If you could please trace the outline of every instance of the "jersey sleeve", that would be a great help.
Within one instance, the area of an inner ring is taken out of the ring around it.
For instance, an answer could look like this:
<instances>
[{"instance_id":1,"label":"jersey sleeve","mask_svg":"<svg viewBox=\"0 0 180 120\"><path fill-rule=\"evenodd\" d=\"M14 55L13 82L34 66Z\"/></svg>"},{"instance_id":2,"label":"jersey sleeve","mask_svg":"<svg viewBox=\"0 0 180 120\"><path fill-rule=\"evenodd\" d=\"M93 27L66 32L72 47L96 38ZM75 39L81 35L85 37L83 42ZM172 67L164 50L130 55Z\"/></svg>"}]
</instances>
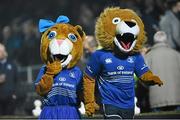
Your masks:
<instances>
[{"instance_id":1,"label":"jersey sleeve","mask_svg":"<svg viewBox=\"0 0 180 120\"><path fill-rule=\"evenodd\" d=\"M77 86L78 90L82 90L82 86L83 74L81 70L79 69L78 79L79 79Z\"/></svg>"},{"instance_id":2,"label":"jersey sleeve","mask_svg":"<svg viewBox=\"0 0 180 120\"><path fill-rule=\"evenodd\" d=\"M139 54L136 59L135 64L135 74L138 76L136 77L140 77L149 70L149 68L145 62L143 56L140 54Z\"/></svg>"},{"instance_id":3,"label":"jersey sleeve","mask_svg":"<svg viewBox=\"0 0 180 120\"><path fill-rule=\"evenodd\" d=\"M45 72L45 66L41 67L41 68L36 79L34 83L36 85L34 86L38 85L38 84L40 81Z\"/></svg>"},{"instance_id":4,"label":"jersey sleeve","mask_svg":"<svg viewBox=\"0 0 180 120\"><path fill-rule=\"evenodd\" d=\"M85 73L89 76L93 78L98 77L96 76L100 73L101 63L100 65L100 60L98 56L97 52L96 52L92 53L92 54L89 60L88 61L85 71Z\"/></svg>"}]
</instances>

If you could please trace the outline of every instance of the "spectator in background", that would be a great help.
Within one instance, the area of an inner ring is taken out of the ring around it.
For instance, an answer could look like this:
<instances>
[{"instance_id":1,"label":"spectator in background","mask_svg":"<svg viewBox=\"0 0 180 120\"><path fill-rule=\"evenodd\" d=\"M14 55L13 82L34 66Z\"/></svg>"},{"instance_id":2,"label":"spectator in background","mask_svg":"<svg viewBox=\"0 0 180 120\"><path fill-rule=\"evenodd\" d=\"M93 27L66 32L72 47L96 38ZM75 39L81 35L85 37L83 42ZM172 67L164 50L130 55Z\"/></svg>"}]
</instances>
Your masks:
<instances>
[{"instance_id":1,"label":"spectator in background","mask_svg":"<svg viewBox=\"0 0 180 120\"><path fill-rule=\"evenodd\" d=\"M24 66L40 64L41 62L40 55L39 57L40 51L39 47L40 45L40 34L37 34L37 29L32 19L28 19L24 21L21 26L22 30L23 40L21 49L20 54L20 58L19 60L22 66Z\"/></svg>"},{"instance_id":2,"label":"spectator in background","mask_svg":"<svg viewBox=\"0 0 180 120\"><path fill-rule=\"evenodd\" d=\"M95 17L93 12L92 9L91 9L89 4L80 4L79 7L80 7L79 10L80 11L82 12L79 12L78 18L77 22L78 21L79 24L80 22L86 32L86 34L92 34L93 33L95 28L94 29L95 23Z\"/></svg>"},{"instance_id":3,"label":"spectator in background","mask_svg":"<svg viewBox=\"0 0 180 120\"><path fill-rule=\"evenodd\" d=\"M9 24L11 25L4 26L2 31L3 43L5 46L8 54L8 58L14 61L19 64L20 64L18 58L19 60L20 54L21 50L22 52L21 46L22 48L22 34L20 29L21 23L21 18L17 17L18 18L13 19L11 23Z\"/></svg>"},{"instance_id":4,"label":"spectator in background","mask_svg":"<svg viewBox=\"0 0 180 120\"><path fill-rule=\"evenodd\" d=\"M154 74L155 74L160 77L163 81L164 85L160 88L156 86L151 86L149 89L149 96L150 106L154 111L159 110L157 111L170 110L174 110L178 109L178 106L180 106L180 94L179 96L180 90L179 88L180 84L180 54L176 51L168 46L167 41L168 41L166 33L162 31L158 31L154 36L154 42L155 44L151 49L145 56L145 60L146 60L148 65Z\"/></svg>"},{"instance_id":5,"label":"spectator in background","mask_svg":"<svg viewBox=\"0 0 180 120\"><path fill-rule=\"evenodd\" d=\"M15 92L17 77L17 72L16 65L11 62L7 57L8 56L4 46L3 44L0 44L0 115L12 115L14 114L15 106L15 102L16 96Z\"/></svg>"},{"instance_id":6,"label":"spectator in background","mask_svg":"<svg viewBox=\"0 0 180 120\"><path fill-rule=\"evenodd\" d=\"M145 0L140 2L144 3L142 9L141 7L142 20L144 21L145 29L146 33L147 31L147 42L149 45L153 45L154 44L153 41L153 36L156 31L157 31L158 27L158 23L159 19L158 20L159 12L156 11L159 11L158 6L157 8L155 0Z\"/></svg>"},{"instance_id":7,"label":"spectator in background","mask_svg":"<svg viewBox=\"0 0 180 120\"><path fill-rule=\"evenodd\" d=\"M169 6L169 10L167 10L165 14L160 21L159 25L161 30L166 32L168 39L168 43L170 46L171 47L179 51L180 53L180 0L168 0L167 3L168 8Z\"/></svg>"},{"instance_id":8,"label":"spectator in background","mask_svg":"<svg viewBox=\"0 0 180 120\"><path fill-rule=\"evenodd\" d=\"M84 52L82 58L81 56L81 60L79 64L78 64L83 71L85 68L85 64L86 66L87 61L91 55L91 53L95 51L97 47L98 46L97 41L96 41L94 36L88 35L87 37L86 35L86 40L84 42Z\"/></svg>"}]
</instances>

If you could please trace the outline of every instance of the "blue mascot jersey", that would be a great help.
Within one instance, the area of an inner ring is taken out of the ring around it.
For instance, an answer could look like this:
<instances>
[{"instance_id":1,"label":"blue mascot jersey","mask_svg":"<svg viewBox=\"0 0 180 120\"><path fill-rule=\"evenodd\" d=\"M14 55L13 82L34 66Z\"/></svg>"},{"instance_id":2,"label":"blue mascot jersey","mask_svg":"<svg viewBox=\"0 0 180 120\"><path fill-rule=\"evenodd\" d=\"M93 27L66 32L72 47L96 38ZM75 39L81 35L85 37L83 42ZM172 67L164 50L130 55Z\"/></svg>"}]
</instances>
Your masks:
<instances>
[{"instance_id":1,"label":"blue mascot jersey","mask_svg":"<svg viewBox=\"0 0 180 120\"><path fill-rule=\"evenodd\" d=\"M149 70L149 69L145 63L143 58L141 54L136 54L128 57L124 59L119 58L113 55L112 51L97 50L97 51L93 53L86 67L85 73L91 77L97 80L99 90L101 95L101 99L103 104L109 104L122 108L133 108L134 106L134 96L135 98L134 86L135 82L133 77L134 73L139 77Z\"/></svg>"},{"instance_id":2,"label":"blue mascot jersey","mask_svg":"<svg viewBox=\"0 0 180 120\"><path fill-rule=\"evenodd\" d=\"M62 70L61 72L54 77L54 82L52 88L49 93L45 96L43 102L45 106L53 106L64 105L68 105L77 106L79 103L78 99L77 94L78 91L82 90L82 74L81 70L77 67L72 67L74 68ZM35 85L37 85L40 81L45 72L45 66L43 66L40 70L40 71L37 78L35 82Z\"/></svg>"}]
</instances>

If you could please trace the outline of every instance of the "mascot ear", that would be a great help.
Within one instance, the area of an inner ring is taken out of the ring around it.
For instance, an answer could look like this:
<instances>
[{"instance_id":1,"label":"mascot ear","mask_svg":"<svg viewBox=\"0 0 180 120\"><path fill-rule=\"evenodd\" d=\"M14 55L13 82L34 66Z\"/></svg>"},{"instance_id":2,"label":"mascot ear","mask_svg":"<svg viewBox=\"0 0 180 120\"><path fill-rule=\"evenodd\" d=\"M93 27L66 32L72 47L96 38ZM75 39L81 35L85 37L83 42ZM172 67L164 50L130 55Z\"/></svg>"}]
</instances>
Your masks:
<instances>
[{"instance_id":1,"label":"mascot ear","mask_svg":"<svg viewBox=\"0 0 180 120\"><path fill-rule=\"evenodd\" d=\"M85 36L86 36L84 31L83 31L81 26L80 25L76 25L75 28L79 34L83 39L84 41Z\"/></svg>"}]
</instances>

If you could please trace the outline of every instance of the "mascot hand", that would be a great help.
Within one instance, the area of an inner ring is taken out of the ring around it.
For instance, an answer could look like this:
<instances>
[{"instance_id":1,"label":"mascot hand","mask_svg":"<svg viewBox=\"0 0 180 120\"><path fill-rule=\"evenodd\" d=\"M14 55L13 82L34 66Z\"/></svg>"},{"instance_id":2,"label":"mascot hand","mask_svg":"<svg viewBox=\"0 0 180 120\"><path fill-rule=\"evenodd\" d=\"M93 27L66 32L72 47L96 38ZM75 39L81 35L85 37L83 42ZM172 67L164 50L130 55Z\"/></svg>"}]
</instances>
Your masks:
<instances>
[{"instance_id":1,"label":"mascot hand","mask_svg":"<svg viewBox=\"0 0 180 120\"><path fill-rule=\"evenodd\" d=\"M54 61L51 63L48 62L47 67L46 74L53 75L55 75L59 73L62 69L61 62L59 61Z\"/></svg>"},{"instance_id":2,"label":"mascot hand","mask_svg":"<svg viewBox=\"0 0 180 120\"><path fill-rule=\"evenodd\" d=\"M37 84L35 88L37 93L41 96L44 96L45 95L51 90L53 82L53 76L52 75L44 74L41 79L39 83Z\"/></svg>"},{"instance_id":3,"label":"mascot hand","mask_svg":"<svg viewBox=\"0 0 180 120\"><path fill-rule=\"evenodd\" d=\"M147 83L150 85L156 85L156 84L160 86L164 84L163 83L158 76L152 76L151 78L152 80Z\"/></svg>"},{"instance_id":4,"label":"mascot hand","mask_svg":"<svg viewBox=\"0 0 180 120\"><path fill-rule=\"evenodd\" d=\"M94 116L93 115L97 109L98 110L99 110L99 106L96 102L93 102L85 104L86 115L90 116Z\"/></svg>"},{"instance_id":5,"label":"mascot hand","mask_svg":"<svg viewBox=\"0 0 180 120\"><path fill-rule=\"evenodd\" d=\"M158 76L152 75L154 74L150 71L147 71L146 73L142 75L140 79L149 85L153 85L158 84L159 86L163 85L163 83Z\"/></svg>"}]
</instances>

